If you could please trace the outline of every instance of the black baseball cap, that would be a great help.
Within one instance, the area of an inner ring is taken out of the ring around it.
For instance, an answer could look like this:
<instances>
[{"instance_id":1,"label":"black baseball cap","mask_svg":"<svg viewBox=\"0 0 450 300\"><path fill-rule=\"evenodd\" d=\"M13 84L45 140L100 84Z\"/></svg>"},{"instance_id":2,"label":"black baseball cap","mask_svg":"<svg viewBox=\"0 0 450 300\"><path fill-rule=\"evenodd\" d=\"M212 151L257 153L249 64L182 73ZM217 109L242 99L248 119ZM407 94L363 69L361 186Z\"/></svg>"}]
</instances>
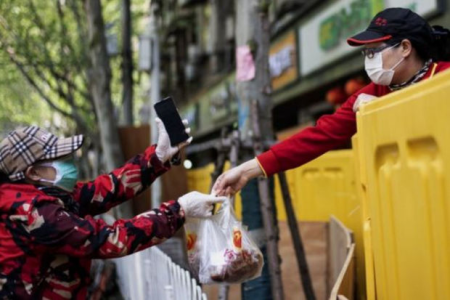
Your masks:
<instances>
[{"instance_id":1,"label":"black baseball cap","mask_svg":"<svg viewBox=\"0 0 450 300\"><path fill-rule=\"evenodd\" d=\"M433 32L426 20L411 10L403 8L388 8L378 13L372 20L369 26L366 30L355 35L347 39L348 44L351 46L361 46L366 44L392 40L399 41L403 39L409 39L414 44L422 44L426 45L433 42Z\"/></svg>"}]
</instances>

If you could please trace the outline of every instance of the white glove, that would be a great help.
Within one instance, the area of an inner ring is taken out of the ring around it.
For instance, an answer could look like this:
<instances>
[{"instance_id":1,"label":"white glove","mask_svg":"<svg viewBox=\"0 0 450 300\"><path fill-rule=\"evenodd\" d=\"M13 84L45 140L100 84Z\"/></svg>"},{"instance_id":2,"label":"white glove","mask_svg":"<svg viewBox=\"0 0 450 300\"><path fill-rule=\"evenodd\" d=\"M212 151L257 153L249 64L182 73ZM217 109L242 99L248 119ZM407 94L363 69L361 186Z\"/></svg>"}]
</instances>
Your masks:
<instances>
[{"instance_id":1,"label":"white glove","mask_svg":"<svg viewBox=\"0 0 450 300\"><path fill-rule=\"evenodd\" d=\"M204 218L212 216L214 205L216 203L221 203L225 201L228 197L215 197L215 196L194 191L184 195L178 199L178 202L184 211L186 217L191 218Z\"/></svg>"},{"instance_id":2,"label":"white glove","mask_svg":"<svg viewBox=\"0 0 450 300\"><path fill-rule=\"evenodd\" d=\"M361 106L374 100L378 98L378 97L369 94L361 93L357 98L353 106L353 110L356 114L358 112Z\"/></svg>"},{"instance_id":3,"label":"white glove","mask_svg":"<svg viewBox=\"0 0 450 300\"><path fill-rule=\"evenodd\" d=\"M186 141L181 143L174 147L171 146L169 136L161 119L157 118L155 119L158 129L158 141L157 146L155 152L159 160L164 163L170 159L178 152L183 148L191 143L193 138L191 137ZM186 127L188 125L188 121L183 119L183 123ZM186 128L186 133L189 134L190 132L190 128Z\"/></svg>"}]
</instances>

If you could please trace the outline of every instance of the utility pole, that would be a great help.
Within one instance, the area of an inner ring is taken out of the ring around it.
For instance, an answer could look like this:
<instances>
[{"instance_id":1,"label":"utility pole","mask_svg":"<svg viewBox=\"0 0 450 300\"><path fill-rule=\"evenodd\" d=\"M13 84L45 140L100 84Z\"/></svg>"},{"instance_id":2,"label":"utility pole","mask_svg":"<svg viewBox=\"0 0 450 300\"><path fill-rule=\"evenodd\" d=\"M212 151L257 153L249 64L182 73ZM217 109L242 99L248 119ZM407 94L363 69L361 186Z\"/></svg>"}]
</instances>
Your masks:
<instances>
[{"instance_id":1,"label":"utility pole","mask_svg":"<svg viewBox=\"0 0 450 300\"><path fill-rule=\"evenodd\" d=\"M271 82L269 70L269 54L270 38L269 7L271 0L236 0L236 36L238 71L239 76L241 70L245 71L252 68L251 64L246 64L243 69L239 64L242 54L241 50L250 49L254 64L255 72L244 79L237 76L237 92L239 100L239 127L242 141L253 139L255 126L252 114L252 102L256 101L259 109L258 120L258 131L263 133L260 140L261 144L268 140L273 140L272 118L271 113L272 105L270 96L271 92ZM263 183L253 179L241 191L243 210L243 223L248 226L250 233L258 243L264 256L266 263L260 278L242 284L242 299L246 300L255 299L270 299L279 300L283 299L280 265L277 242L279 238L274 201L273 183L264 182L265 189L261 189ZM253 158L253 153L248 153L245 160ZM265 215L261 213L261 208L265 208ZM268 211L266 207L271 207L273 211Z\"/></svg>"},{"instance_id":2,"label":"utility pole","mask_svg":"<svg viewBox=\"0 0 450 300\"><path fill-rule=\"evenodd\" d=\"M151 82L150 105L150 117L151 139L151 144L156 144L158 137L158 130L155 122L156 114L155 110L153 108L155 104L161 100L160 81L160 56L159 39L157 15L158 4L153 1L150 7L151 13L149 24L149 29L151 40L152 67L151 74ZM151 189L151 193L152 207L159 207L161 202L162 192L161 179L157 178L152 184Z\"/></svg>"}]
</instances>

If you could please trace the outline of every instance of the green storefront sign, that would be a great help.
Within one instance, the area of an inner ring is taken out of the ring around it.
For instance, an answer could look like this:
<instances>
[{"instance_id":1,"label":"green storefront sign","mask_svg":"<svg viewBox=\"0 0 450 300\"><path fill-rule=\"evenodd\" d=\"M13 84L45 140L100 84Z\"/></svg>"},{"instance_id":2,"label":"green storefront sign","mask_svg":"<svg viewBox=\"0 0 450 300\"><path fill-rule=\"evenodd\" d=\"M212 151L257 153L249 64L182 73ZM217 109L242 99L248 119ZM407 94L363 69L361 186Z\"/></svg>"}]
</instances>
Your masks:
<instances>
[{"instance_id":1,"label":"green storefront sign","mask_svg":"<svg viewBox=\"0 0 450 300\"><path fill-rule=\"evenodd\" d=\"M375 14L386 8L384 0L355 0L349 4L349 9L343 8L338 12L330 16L320 23L320 47L324 50L329 50L339 45L340 41L366 28ZM416 12L417 2L413 2L407 7Z\"/></svg>"},{"instance_id":2,"label":"green storefront sign","mask_svg":"<svg viewBox=\"0 0 450 300\"><path fill-rule=\"evenodd\" d=\"M385 8L384 0L357 0L350 3L349 9L343 8L341 10L322 21L320 25L320 45L323 50L329 50L337 46L341 40L357 32L365 29L374 15Z\"/></svg>"}]
</instances>

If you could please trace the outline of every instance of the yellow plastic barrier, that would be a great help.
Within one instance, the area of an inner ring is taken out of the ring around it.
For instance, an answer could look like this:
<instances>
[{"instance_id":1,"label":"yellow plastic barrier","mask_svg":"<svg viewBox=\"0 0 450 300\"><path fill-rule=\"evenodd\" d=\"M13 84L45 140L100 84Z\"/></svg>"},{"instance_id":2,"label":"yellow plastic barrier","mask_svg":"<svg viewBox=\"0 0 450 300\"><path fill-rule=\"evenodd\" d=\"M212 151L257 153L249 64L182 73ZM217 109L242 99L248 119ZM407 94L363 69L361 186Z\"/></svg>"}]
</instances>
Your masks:
<instances>
[{"instance_id":1,"label":"yellow plastic barrier","mask_svg":"<svg viewBox=\"0 0 450 300\"><path fill-rule=\"evenodd\" d=\"M200 168L190 170L187 172L188 188L189 191L197 191L203 193L210 193L211 178L211 174L214 170L214 165L212 164L208 164L207 166Z\"/></svg>"},{"instance_id":2,"label":"yellow plastic barrier","mask_svg":"<svg viewBox=\"0 0 450 300\"><path fill-rule=\"evenodd\" d=\"M344 223L353 223L361 221L359 217L354 218L354 216L359 216L359 205L355 190L353 160L353 154L351 150L342 150L330 152L315 160L301 167L287 172L287 176L294 207L296 211L297 218L303 221L328 221L331 213L345 222L343 223L353 231L353 226ZM276 191L277 207L279 210L279 219L286 220L281 194L277 179Z\"/></svg>"},{"instance_id":3,"label":"yellow plastic barrier","mask_svg":"<svg viewBox=\"0 0 450 300\"><path fill-rule=\"evenodd\" d=\"M359 299L365 299L365 278L362 215L360 199L357 195L354 160L354 154L352 150L340 150L330 152L296 169L291 170L287 172L287 178L296 215L299 221L323 221L328 222L330 215L336 216L345 226L353 231L356 245L356 260L358 292ZM276 179L275 195L278 217L279 220L286 220L285 210L278 182Z\"/></svg>"},{"instance_id":4,"label":"yellow plastic barrier","mask_svg":"<svg viewBox=\"0 0 450 300\"><path fill-rule=\"evenodd\" d=\"M365 160L362 159L363 154L359 150L358 138L356 134L352 139L354 159L355 173L360 176L355 176L355 180L357 188L357 195L360 200L362 221L360 230L362 230L362 237L363 243L361 243L361 237L359 238L359 242L357 246L357 259L359 259L357 267L359 272L358 274L357 281L359 288L359 293L360 299L375 300L375 287L372 246L371 241L371 231L370 218L368 210L366 192L367 181L362 170L360 162ZM364 260L363 266L361 269L362 260ZM364 285L365 287L365 295L364 292ZM364 268L365 270L365 277L364 274Z\"/></svg>"},{"instance_id":5,"label":"yellow plastic barrier","mask_svg":"<svg viewBox=\"0 0 450 300\"><path fill-rule=\"evenodd\" d=\"M360 162L366 189L367 210L370 220L372 249L377 299L388 300L432 299L437 300L450 299L450 128L448 121L450 114L449 92L450 88L450 72L446 72L402 91L397 92L362 107L358 119L358 136L359 150L362 155Z\"/></svg>"}]
</instances>

